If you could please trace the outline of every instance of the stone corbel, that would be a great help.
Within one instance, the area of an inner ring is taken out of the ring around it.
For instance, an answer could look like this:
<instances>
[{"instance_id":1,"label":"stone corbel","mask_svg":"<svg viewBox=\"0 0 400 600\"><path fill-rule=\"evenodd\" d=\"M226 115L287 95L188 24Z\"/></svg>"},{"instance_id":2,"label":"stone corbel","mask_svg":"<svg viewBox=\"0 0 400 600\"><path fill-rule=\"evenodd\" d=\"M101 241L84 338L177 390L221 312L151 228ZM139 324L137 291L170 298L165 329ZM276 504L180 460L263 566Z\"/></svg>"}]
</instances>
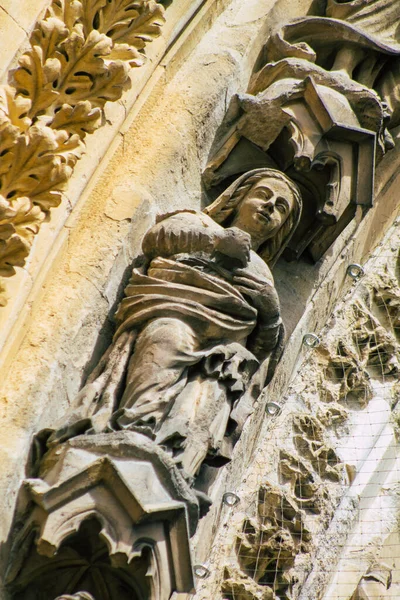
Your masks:
<instances>
[{"instance_id":1,"label":"stone corbel","mask_svg":"<svg viewBox=\"0 0 400 600\"><path fill-rule=\"evenodd\" d=\"M169 600L173 591L190 593L194 586L190 558L189 537L196 526L198 505L196 499L173 464L163 452L143 435L131 432L78 437L49 452L41 468L40 478L25 480L25 489L29 504L28 515L14 542L11 565L7 579L8 587L12 595L18 594L18 598L30 598L36 589L44 593L51 589L52 597L75 593L80 589L102 598L91 578L97 577L116 592L123 585L133 593L135 598L157 600ZM84 538L90 539L90 549L84 547ZM104 569L101 577L95 574L102 564Z\"/></svg>"}]
</instances>

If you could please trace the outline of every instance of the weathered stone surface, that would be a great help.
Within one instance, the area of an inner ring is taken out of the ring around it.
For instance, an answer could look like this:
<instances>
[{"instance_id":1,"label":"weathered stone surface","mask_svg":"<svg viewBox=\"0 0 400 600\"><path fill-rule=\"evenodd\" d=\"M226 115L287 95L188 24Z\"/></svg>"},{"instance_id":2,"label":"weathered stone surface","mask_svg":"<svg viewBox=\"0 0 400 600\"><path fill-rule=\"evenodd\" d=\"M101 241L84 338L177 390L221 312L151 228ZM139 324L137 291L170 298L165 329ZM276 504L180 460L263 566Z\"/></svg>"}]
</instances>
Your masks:
<instances>
[{"instance_id":1,"label":"weathered stone surface","mask_svg":"<svg viewBox=\"0 0 400 600\"><path fill-rule=\"evenodd\" d=\"M11 593L19 598L38 598L45 594L72 593L81 588L99 597L105 590L124 591L123 597L131 597L126 592L139 593L139 598L147 598L154 589L158 600L168 600L174 590L190 593L193 587L190 554L188 525L192 530L196 527L198 516L198 502L168 456L144 436L131 432L120 432L115 434L80 436L48 452L40 466L37 478L24 481L29 500L24 511L17 515L21 522L12 548L7 578L7 583ZM80 569L75 567L80 552ZM98 570L102 562L103 566L101 576ZM74 548L72 535L78 545ZM80 532L84 540L78 541Z\"/></svg>"},{"instance_id":2,"label":"weathered stone surface","mask_svg":"<svg viewBox=\"0 0 400 600\"><path fill-rule=\"evenodd\" d=\"M398 487L397 402L398 377L396 365L399 354L397 323L398 280L397 275L398 233L395 226L376 256L364 265L366 275L354 284L354 289L338 307L329 323L319 334L322 342L317 348L307 351L305 362L293 379L282 414L269 425L267 420L253 455L257 459L247 467L244 482L237 489L241 501L235 518L231 515L216 540L214 553L226 558L215 578L222 576L227 579L221 585L221 598L231 598L236 591L250 598L263 598L264 585L255 587L254 582L260 583L258 567L264 564L262 560L251 563L251 552L264 556L262 548L274 531L269 524L261 537L250 490L256 481L263 488L275 481L276 493L285 494L290 506L296 505L303 510L305 555L297 549L287 576L288 597L304 600L319 597L329 600L339 597L369 598L368 593L394 598L398 592L400 582L397 568L393 567L398 553L397 537L398 501L395 491ZM232 534L243 536L242 526L248 528L249 551L239 551L235 560L230 550ZM351 378L361 360L363 366L359 377ZM282 572L276 567L274 581L278 582ZM206 598L207 592L200 589L195 597ZM333 383L341 393L332 393ZM267 506L273 508L274 502L270 499ZM384 562L381 571L375 565ZM281 516L285 504L281 503ZM275 596L282 597L282 591Z\"/></svg>"},{"instance_id":3,"label":"weathered stone surface","mask_svg":"<svg viewBox=\"0 0 400 600\"><path fill-rule=\"evenodd\" d=\"M244 91L265 30L271 25L286 22L289 16L305 16L310 3L278 2L270 14L273 1L231 5L179 72L179 60L169 72L164 64L140 101L142 111L138 119L139 104L129 118L132 128L125 127L111 164L100 183L93 183L55 245L28 304L21 315L22 330L15 330L9 340L2 393L7 410L3 421L6 434L3 468L8 478L6 482L4 529L8 527L22 465L19 456L26 456L30 433L53 424L64 416L68 406L110 342L113 326L106 315L112 314L129 275L131 258L140 252L139 239L152 224L157 213L182 209L200 210L200 173L206 163L211 142L233 92ZM235 532L226 533L236 515L218 504L223 492L232 488L240 493L242 503L250 489L257 492L266 482L280 490L281 497L289 497L303 513L313 544L332 557L339 547L341 531L349 531L357 508L347 513L331 537L325 540L319 523L328 522L346 480L353 481L361 458L362 450L341 452L334 436L352 426L353 409L370 419L378 407L385 417L390 410L382 410L367 375L384 365L386 378L396 377L398 348L377 315L378 303L397 319L397 292L390 282L377 285L376 300L356 302L348 316L360 322L350 340L343 315L344 329L320 348L312 365L316 390L296 393L302 399L296 406L297 420L284 413L264 426L265 451L255 453L265 399L281 402L289 380L305 350L299 351L302 334L322 327L336 302L350 285L345 273L348 262L360 262L371 250L394 215L397 204L396 164L398 153L397 147L383 158L378 168L376 207L361 221L361 208L356 210L356 219L339 235L326 257L315 266L302 263L292 265L278 264L275 277L282 301L284 319L293 335L270 387L260 400L233 454L233 462L222 474L205 468L200 478L214 499L214 507L203 523L195 541L196 561L204 561L216 531L215 564L220 564L222 556L229 554L227 571L221 592L228 598L273 598L274 592L240 571L231 550L247 514L235 520ZM312 567L309 551L296 554L291 593L298 594L305 575ZM381 124L376 98L365 94L370 123ZM349 583L351 595L372 562L365 562ZM54 222L40 224L46 242L57 238ZM90 171L79 165L74 181L83 189ZM303 594L323 588L326 583L319 573ZM346 86L346 76L327 76L329 85L335 80L339 94ZM100 160L101 154L98 135L92 145L92 164ZM206 598L216 595L213 578L199 594ZM191 50L199 41L203 31L199 26L189 41ZM298 422L306 413L312 431ZM362 92L360 83L350 101L351 111L358 91ZM112 109L124 114L124 106L118 102ZM313 67L313 76L322 78L320 67ZM31 237L34 219L24 228ZM20 272L30 287L30 272ZM251 460L253 474L243 475ZM217 540L222 530L227 536L222 544ZM226 245L231 253L235 243L227 239ZM368 115L360 103L359 117ZM14 359L14 349L19 348L19 359ZM123 195L112 191L124 186ZM316 565L323 570L325 557ZM366 339L365 353L359 349ZM131 210L137 210L131 224ZM285 552L291 539L286 536ZM31 216L29 205L24 214ZM392 503L394 486L389 493ZM104 162L97 173L104 172ZM304 381L308 372L304 366Z\"/></svg>"},{"instance_id":4,"label":"weathered stone surface","mask_svg":"<svg viewBox=\"0 0 400 600\"><path fill-rule=\"evenodd\" d=\"M350 600L369 600L373 598L383 600L390 597L391 593L388 591L391 586L392 577L391 572L391 568L387 565L378 563L378 564L372 566L360 581L355 592L352 596Z\"/></svg>"}]
</instances>

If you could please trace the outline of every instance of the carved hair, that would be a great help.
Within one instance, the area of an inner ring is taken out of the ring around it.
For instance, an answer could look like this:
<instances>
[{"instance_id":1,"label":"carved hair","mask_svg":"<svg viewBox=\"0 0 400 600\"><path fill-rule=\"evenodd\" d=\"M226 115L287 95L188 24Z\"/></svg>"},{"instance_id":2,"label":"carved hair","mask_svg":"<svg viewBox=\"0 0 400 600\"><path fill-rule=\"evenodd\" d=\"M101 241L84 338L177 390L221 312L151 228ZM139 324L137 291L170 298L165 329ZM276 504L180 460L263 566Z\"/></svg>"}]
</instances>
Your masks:
<instances>
[{"instance_id":1,"label":"carved hair","mask_svg":"<svg viewBox=\"0 0 400 600\"><path fill-rule=\"evenodd\" d=\"M265 168L250 171L240 177L209 206L204 209L205 213L218 223L225 226L229 226L239 205L254 185L256 183L262 179L267 178L276 179L285 183L292 194L294 200L293 207L285 222L273 238L267 240L260 248L258 253L270 266L274 265L288 243L294 232L299 222L301 213L302 202L300 192L297 186L283 173L274 169Z\"/></svg>"},{"instance_id":2,"label":"carved hair","mask_svg":"<svg viewBox=\"0 0 400 600\"><path fill-rule=\"evenodd\" d=\"M90 593L82 591L72 595L63 595L59 596L54 600L94 600L93 596Z\"/></svg>"}]
</instances>

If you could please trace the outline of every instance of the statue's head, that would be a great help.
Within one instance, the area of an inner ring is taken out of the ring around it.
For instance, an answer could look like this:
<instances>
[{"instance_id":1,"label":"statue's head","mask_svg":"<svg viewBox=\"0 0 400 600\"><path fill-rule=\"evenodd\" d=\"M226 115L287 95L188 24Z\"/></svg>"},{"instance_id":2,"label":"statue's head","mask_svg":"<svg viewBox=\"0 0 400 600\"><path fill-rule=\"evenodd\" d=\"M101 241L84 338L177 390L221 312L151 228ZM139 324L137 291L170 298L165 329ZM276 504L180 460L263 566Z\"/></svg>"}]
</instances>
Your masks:
<instances>
[{"instance_id":1,"label":"statue's head","mask_svg":"<svg viewBox=\"0 0 400 600\"><path fill-rule=\"evenodd\" d=\"M82 591L76 593L72 595L65 594L65 595L58 596L55 600L94 600L93 596L90 593Z\"/></svg>"},{"instance_id":2,"label":"statue's head","mask_svg":"<svg viewBox=\"0 0 400 600\"><path fill-rule=\"evenodd\" d=\"M285 175L278 170L264 168L251 171L239 178L204 211L220 224L226 227L235 226L250 234L253 242L253 246L268 264L273 265L282 252L292 236L300 218L301 208L301 197L297 186Z\"/></svg>"}]
</instances>

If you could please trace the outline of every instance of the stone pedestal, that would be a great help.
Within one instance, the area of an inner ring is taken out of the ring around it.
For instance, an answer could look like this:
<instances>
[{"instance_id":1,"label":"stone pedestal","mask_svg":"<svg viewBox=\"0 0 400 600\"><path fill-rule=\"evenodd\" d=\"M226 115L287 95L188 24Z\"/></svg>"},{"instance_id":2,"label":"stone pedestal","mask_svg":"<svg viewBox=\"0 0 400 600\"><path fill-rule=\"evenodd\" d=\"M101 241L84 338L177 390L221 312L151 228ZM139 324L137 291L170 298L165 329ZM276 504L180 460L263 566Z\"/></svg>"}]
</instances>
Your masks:
<instances>
[{"instance_id":1,"label":"stone pedestal","mask_svg":"<svg viewBox=\"0 0 400 600\"><path fill-rule=\"evenodd\" d=\"M193 584L189 539L197 524L198 506L196 498L168 456L145 436L131 431L107 434L79 436L49 451L42 461L39 478L25 480L25 488L28 498L28 508L21 517L19 531L15 537L7 580L11 597L21 599L47 598L51 600L62 594L72 594L82 591L92 594L96 600L114 598L168 600L173 592L192 592Z\"/></svg>"}]
</instances>

